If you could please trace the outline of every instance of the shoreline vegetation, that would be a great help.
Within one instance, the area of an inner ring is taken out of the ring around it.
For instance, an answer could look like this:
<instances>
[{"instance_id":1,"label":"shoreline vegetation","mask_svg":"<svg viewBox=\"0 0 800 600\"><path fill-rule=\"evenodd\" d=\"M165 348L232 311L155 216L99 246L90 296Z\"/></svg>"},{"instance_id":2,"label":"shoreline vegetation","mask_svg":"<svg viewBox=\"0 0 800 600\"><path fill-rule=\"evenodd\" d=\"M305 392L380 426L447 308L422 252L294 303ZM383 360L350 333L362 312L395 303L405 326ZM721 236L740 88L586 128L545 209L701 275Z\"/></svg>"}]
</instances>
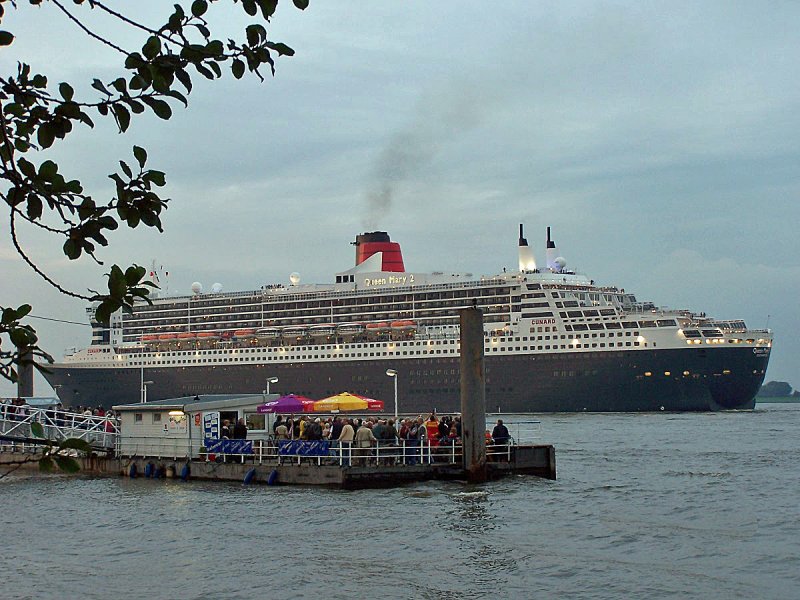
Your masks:
<instances>
[{"instance_id":1,"label":"shoreline vegetation","mask_svg":"<svg viewBox=\"0 0 800 600\"><path fill-rule=\"evenodd\" d=\"M768 397L756 396L756 404L781 403L800 403L800 397L796 396L772 397Z\"/></svg>"}]
</instances>

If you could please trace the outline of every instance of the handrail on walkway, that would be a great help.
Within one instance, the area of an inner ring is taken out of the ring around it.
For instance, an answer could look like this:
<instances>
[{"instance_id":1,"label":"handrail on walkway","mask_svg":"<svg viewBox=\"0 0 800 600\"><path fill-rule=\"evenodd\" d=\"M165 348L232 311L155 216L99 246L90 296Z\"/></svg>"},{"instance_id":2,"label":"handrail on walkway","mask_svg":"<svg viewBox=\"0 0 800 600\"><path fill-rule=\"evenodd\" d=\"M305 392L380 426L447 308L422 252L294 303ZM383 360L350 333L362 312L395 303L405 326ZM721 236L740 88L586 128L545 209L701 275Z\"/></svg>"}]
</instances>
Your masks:
<instances>
[{"instance_id":1,"label":"handrail on walkway","mask_svg":"<svg viewBox=\"0 0 800 600\"><path fill-rule=\"evenodd\" d=\"M114 417L88 415L52 408L38 408L25 405L19 406L0 403L0 434L7 443L22 442L28 442L39 437L32 434L31 424L37 423L42 426L45 440L58 442L71 438L83 439L95 448L102 449L113 449L116 445L119 429L119 420Z\"/></svg>"}]
</instances>

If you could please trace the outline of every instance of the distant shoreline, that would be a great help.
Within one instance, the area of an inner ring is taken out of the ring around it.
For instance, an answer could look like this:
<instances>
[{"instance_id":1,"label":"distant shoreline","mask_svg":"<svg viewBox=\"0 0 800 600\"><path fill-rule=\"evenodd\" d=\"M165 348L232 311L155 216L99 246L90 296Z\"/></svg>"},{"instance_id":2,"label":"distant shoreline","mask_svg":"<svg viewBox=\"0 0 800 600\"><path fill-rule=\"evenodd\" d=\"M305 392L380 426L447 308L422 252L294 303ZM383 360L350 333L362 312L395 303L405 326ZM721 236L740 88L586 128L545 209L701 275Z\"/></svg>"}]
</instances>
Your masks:
<instances>
[{"instance_id":1,"label":"distant shoreline","mask_svg":"<svg viewBox=\"0 0 800 600\"><path fill-rule=\"evenodd\" d=\"M787 396L785 397L756 397L756 404L763 403L800 403L800 397Z\"/></svg>"}]
</instances>

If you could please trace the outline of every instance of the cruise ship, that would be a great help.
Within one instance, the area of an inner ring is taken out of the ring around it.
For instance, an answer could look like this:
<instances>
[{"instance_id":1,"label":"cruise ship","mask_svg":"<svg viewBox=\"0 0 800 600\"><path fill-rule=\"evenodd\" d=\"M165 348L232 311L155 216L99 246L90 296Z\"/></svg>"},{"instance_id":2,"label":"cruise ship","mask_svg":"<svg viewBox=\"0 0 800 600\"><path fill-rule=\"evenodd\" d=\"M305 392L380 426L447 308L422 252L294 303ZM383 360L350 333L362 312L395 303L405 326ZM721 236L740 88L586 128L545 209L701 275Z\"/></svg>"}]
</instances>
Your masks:
<instances>
[{"instance_id":1,"label":"cruise ship","mask_svg":"<svg viewBox=\"0 0 800 600\"><path fill-rule=\"evenodd\" d=\"M456 412L460 409L459 309L478 306L483 314L487 411L507 413L672 411L710 411L753 408L767 368L772 344L772 331L748 328L742 319L723 320L687 310L674 310L641 301L625 289L602 285L568 267L547 230L545 260L539 267L519 225L519 269L488 276L446 272L418 273L406 271L400 245L380 230L355 237L355 267L335 274L330 283L305 285L294 272L287 284L269 284L252 291L226 292L216 283L208 293L196 282L188 295L155 297L151 304L136 305L132 313L116 312L107 327L93 321L94 307L86 308L94 332L88 348L71 350L45 376L66 404L105 406L203 394L254 393L293 393L319 399L345 390L393 403L396 377L399 413Z\"/></svg>"}]
</instances>

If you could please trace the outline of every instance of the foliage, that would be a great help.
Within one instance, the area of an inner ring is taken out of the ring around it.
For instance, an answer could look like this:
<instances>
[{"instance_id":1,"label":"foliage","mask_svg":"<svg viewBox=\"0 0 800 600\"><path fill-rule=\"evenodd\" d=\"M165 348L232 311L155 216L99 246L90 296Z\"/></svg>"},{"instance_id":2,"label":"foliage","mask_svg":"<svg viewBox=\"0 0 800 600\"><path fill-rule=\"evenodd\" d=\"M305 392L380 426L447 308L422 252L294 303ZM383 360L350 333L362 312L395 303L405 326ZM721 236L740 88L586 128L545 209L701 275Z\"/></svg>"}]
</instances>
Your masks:
<instances>
[{"instance_id":1,"label":"foliage","mask_svg":"<svg viewBox=\"0 0 800 600\"><path fill-rule=\"evenodd\" d=\"M60 171L58 163L43 158L47 150L64 140L76 126L94 127L94 118L111 119L120 133L127 132L134 116L150 111L163 121L171 118L174 105L187 106L193 78L199 75L212 81L221 78L225 68L238 80L248 72L262 80L265 66L275 75L275 56L292 56L295 52L284 43L271 41L262 22L270 22L279 0L195 0L175 5L163 25L151 27L96 0L61 0L28 0L28 4L58 13L79 27L86 35L121 56L124 74L111 80L92 79L92 98L79 97L70 81L51 85L49 77L19 60L16 73L0 77L0 195L8 207L10 239L17 253L30 268L61 293L96 303L96 321L105 325L118 309L130 311L135 301L147 301L152 283L144 280L146 269L136 264L124 269L114 264L107 275L107 291L80 293L64 288L32 261L18 239L18 226L22 223L64 238L62 251L71 261L86 256L100 264L96 247L109 245L108 235L122 224L129 228L148 227L163 231L161 217L170 199L161 197L158 190L166 185L165 172L148 167L146 150L134 144L132 160L119 160L119 168L109 175L114 185L111 200L99 201L85 190L81 182ZM32 309L26 304L14 309L1 307L0 344L6 339L11 343L0 349L0 376L15 382L17 377L16 365L39 358L52 363L52 358L38 346L35 330L21 321ZM250 20L240 40L214 38L207 18L214 4L231 1L242 8ZM135 50L125 49L84 23L85 10L98 10L143 34L144 44ZM8 10L28 10L23 0L0 0L0 28ZM0 47L13 47L14 33L0 29ZM292 0L300 10L307 8L308 0Z\"/></svg>"},{"instance_id":2,"label":"foliage","mask_svg":"<svg viewBox=\"0 0 800 600\"><path fill-rule=\"evenodd\" d=\"M21 458L4 462L2 466L11 468L0 475L1 479L23 465L32 462L38 462L39 470L48 473L58 469L66 473L76 473L80 471L80 463L71 455L77 452L88 454L92 450L90 444L85 440L77 438L68 438L58 443L45 439L44 429L41 423L33 422L30 426L31 435L42 440L42 452L28 455Z\"/></svg>"},{"instance_id":3,"label":"foliage","mask_svg":"<svg viewBox=\"0 0 800 600\"><path fill-rule=\"evenodd\" d=\"M762 386L758 394L759 397L766 398L787 397L792 396L792 388L790 384L786 382L775 381L771 381Z\"/></svg>"}]
</instances>

